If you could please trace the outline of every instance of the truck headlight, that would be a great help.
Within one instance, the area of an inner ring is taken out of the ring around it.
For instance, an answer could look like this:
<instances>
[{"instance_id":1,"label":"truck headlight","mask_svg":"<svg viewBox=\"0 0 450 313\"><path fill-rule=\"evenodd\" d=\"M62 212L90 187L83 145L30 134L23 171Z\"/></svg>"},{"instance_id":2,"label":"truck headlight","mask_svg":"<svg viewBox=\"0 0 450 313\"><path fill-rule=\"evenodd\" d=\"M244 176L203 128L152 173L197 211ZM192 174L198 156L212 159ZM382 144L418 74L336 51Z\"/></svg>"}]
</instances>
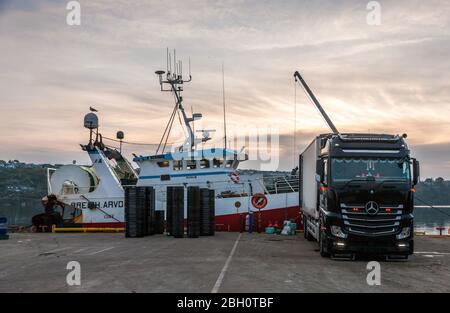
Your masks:
<instances>
[{"instance_id":1,"label":"truck headlight","mask_svg":"<svg viewBox=\"0 0 450 313\"><path fill-rule=\"evenodd\" d=\"M409 237L411 233L411 228L409 227L406 227L402 228L402 230L400 234L396 235L396 238L399 239L404 239Z\"/></svg>"},{"instance_id":2,"label":"truck headlight","mask_svg":"<svg viewBox=\"0 0 450 313\"><path fill-rule=\"evenodd\" d=\"M347 234L343 232L340 226L332 225L331 228L331 232L333 236L340 238L347 238Z\"/></svg>"}]
</instances>

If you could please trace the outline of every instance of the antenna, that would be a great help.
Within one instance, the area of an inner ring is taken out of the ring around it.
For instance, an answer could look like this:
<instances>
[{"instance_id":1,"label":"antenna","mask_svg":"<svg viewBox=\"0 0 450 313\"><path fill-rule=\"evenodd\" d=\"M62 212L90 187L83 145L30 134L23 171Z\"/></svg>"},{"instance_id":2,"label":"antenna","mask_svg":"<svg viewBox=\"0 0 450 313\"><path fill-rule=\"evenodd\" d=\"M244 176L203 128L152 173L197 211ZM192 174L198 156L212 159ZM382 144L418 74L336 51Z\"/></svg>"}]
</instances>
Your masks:
<instances>
[{"instance_id":1,"label":"antenna","mask_svg":"<svg viewBox=\"0 0 450 313\"><path fill-rule=\"evenodd\" d=\"M167 46L166 55L166 72L169 72L169 49Z\"/></svg>"},{"instance_id":2,"label":"antenna","mask_svg":"<svg viewBox=\"0 0 450 313\"><path fill-rule=\"evenodd\" d=\"M176 58L176 51L174 48L173 54L174 68L174 72L175 76L177 74L177 70L176 65L177 65Z\"/></svg>"},{"instance_id":3,"label":"antenna","mask_svg":"<svg viewBox=\"0 0 450 313\"><path fill-rule=\"evenodd\" d=\"M189 76L191 76L191 60L189 56Z\"/></svg>"},{"instance_id":4,"label":"antenna","mask_svg":"<svg viewBox=\"0 0 450 313\"><path fill-rule=\"evenodd\" d=\"M223 110L223 115L224 139L224 159L225 157L227 146L227 140L226 121L226 112L225 93L225 88L224 69L224 64L222 61L222 92Z\"/></svg>"},{"instance_id":5,"label":"antenna","mask_svg":"<svg viewBox=\"0 0 450 313\"><path fill-rule=\"evenodd\" d=\"M175 114L177 111L181 112L185 126L188 131L188 143L191 150L192 151L195 145L195 138L193 130L190 123L201 118L201 114L193 113L191 117L188 117L183 106L183 98L181 95L184 83L190 82L192 78L190 71L190 58L189 61L189 78L184 80L182 66L183 68L182 60L176 60L176 50L173 50L173 58L167 47L167 73L161 70L154 72L158 75L161 88L161 91L172 92L175 97L175 106L171 116L164 132L157 150L157 153L163 141L164 141L163 151L164 151L172 126ZM173 69L172 66L172 60L173 62ZM166 73L165 77L162 76Z\"/></svg>"}]
</instances>

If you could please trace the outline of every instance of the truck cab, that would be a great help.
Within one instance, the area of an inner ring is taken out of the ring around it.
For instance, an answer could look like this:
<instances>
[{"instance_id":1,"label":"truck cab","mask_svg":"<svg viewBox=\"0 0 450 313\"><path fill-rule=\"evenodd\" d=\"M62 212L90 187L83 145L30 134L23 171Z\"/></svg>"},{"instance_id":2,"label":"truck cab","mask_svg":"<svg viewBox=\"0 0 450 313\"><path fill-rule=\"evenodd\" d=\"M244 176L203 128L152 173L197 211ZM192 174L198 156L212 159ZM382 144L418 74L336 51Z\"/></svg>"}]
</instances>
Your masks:
<instances>
[{"instance_id":1,"label":"truck cab","mask_svg":"<svg viewBox=\"0 0 450 313\"><path fill-rule=\"evenodd\" d=\"M419 162L410 156L410 151L405 141L406 135L370 134L351 133L347 134L334 133L319 135L300 156L300 203L302 207L305 238L309 240L315 240L319 243L321 256L352 257L360 253L385 255L391 258L406 258L414 251L413 230L413 215L415 186L419 180Z\"/></svg>"}]
</instances>

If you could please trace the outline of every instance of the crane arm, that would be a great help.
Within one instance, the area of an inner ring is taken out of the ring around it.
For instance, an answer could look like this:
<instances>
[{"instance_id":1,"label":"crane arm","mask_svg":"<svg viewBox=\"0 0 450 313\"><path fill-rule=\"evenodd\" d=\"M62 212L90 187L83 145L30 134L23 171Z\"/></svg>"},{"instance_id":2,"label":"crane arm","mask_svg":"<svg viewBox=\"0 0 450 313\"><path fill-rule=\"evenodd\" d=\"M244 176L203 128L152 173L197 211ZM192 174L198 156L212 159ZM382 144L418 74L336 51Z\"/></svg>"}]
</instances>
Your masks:
<instances>
[{"instance_id":1,"label":"crane arm","mask_svg":"<svg viewBox=\"0 0 450 313\"><path fill-rule=\"evenodd\" d=\"M331 129L333 133L338 134L339 132L323 108L307 84L298 71L297 70L294 74L295 81L299 81L302 85L302 86L314 103L324 118L328 125Z\"/></svg>"}]
</instances>

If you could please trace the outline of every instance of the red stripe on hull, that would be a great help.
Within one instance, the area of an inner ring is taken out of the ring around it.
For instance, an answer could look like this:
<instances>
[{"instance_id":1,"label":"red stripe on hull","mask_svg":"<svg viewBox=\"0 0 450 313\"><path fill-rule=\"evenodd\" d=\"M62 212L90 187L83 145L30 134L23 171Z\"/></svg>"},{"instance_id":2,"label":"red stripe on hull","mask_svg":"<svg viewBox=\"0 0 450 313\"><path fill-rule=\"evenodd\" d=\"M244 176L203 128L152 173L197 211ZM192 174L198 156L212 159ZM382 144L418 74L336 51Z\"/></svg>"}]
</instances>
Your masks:
<instances>
[{"instance_id":1,"label":"red stripe on hull","mask_svg":"<svg viewBox=\"0 0 450 313\"><path fill-rule=\"evenodd\" d=\"M253 230L262 232L270 225L274 226L275 224L281 228L284 221L293 219L297 225L297 229L302 229L300 208L297 206L292 207L267 210L263 210L259 213L258 211L254 212L253 219ZM245 220L248 213L236 213L238 214L220 215L215 217L217 231L226 231L237 232L245 229Z\"/></svg>"},{"instance_id":2,"label":"red stripe on hull","mask_svg":"<svg viewBox=\"0 0 450 313\"><path fill-rule=\"evenodd\" d=\"M297 225L298 230L304 229L301 223L301 214L300 209L297 205L292 207L275 209L263 210L259 213L258 211L254 212L253 225L253 229L255 232L259 231L264 232L265 227L277 225L281 228L284 220L293 220ZM216 231L223 231L238 232L245 229L245 220L248 213L235 213L237 214L221 215L215 217L216 227ZM121 222L114 222L110 223L83 223L82 226L88 228L121 228L125 227L125 223Z\"/></svg>"},{"instance_id":3,"label":"red stripe on hull","mask_svg":"<svg viewBox=\"0 0 450 313\"><path fill-rule=\"evenodd\" d=\"M125 223L121 222L111 222L107 223L82 223L82 226L88 228L123 228L125 227Z\"/></svg>"}]
</instances>

